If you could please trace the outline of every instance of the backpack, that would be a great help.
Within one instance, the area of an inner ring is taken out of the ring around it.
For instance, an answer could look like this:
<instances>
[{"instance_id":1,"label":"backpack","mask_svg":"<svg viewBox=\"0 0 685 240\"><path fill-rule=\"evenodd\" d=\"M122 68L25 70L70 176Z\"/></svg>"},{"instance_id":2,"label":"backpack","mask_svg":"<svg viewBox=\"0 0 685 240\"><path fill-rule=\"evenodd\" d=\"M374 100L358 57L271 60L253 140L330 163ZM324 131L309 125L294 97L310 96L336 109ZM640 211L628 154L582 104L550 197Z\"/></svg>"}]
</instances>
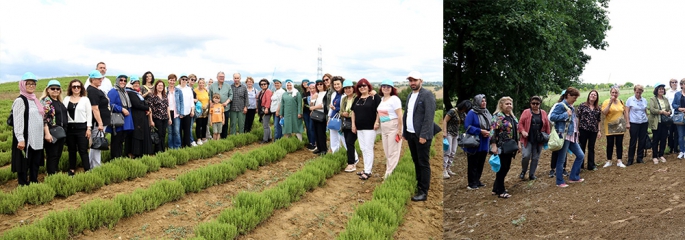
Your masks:
<instances>
[{"instance_id":1,"label":"backpack","mask_svg":"<svg viewBox=\"0 0 685 240\"><path fill-rule=\"evenodd\" d=\"M20 95L16 98L22 98L23 101L26 108L24 115L25 119L28 119L28 100L25 96L21 95ZM6 120L7 125L13 127L14 122L13 121L13 110L11 110L10 114L8 117L7 122Z\"/></svg>"}]
</instances>

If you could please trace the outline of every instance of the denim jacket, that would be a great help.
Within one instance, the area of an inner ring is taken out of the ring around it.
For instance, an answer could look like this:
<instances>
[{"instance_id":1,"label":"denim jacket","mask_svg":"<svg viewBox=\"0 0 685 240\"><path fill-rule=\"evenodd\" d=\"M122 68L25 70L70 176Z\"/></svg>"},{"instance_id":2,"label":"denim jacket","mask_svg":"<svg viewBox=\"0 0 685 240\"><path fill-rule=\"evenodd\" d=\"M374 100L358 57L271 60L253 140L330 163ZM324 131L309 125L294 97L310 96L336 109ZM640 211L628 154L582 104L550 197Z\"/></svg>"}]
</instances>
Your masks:
<instances>
[{"instance_id":1,"label":"denim jacket","mask_svg":"<svg viewBox=\"0 0 685 240\"><path fill-rule=\"evenodd\" d=\"M552 110L550 114L550 120L555 122L554 126L557 132L557 133L561 134L566 125L566 122L569 118L566 108L564 106L568 107L572 111L572 115L569 124L568 123L567 135L573 134L575 130L574 127L574 121L576 120L575 111L574 107L570 105L564 100L556 105Z\"/></svg>"},{"instance_id":2,"label":"denim jacket","mask_svg":"<svg viewBox=\"0 0 685 240\"><path fill-rule=\"evenodd\" d=\"M181 116L184 110L183 94L180 88L175 86L174 95L176 106L175 112L176 111Z\"/></svg>"}]
</instances>

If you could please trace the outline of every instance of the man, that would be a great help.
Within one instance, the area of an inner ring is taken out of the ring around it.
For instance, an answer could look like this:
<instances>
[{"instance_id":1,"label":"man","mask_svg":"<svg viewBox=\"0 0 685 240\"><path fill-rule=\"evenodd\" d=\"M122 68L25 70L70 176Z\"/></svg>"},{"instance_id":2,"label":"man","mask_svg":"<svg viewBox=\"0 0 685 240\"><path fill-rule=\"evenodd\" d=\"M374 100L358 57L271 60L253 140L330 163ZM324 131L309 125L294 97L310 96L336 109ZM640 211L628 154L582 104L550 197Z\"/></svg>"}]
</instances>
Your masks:
<instances>
[{"instance_id":1,"label":"man","mask_svg":"<svg viewBox=\"0 0 685 240\"><path fill-rule=\"evenodd\" d=\"M224 119L229 119L229 112L231 105L233 94L232 88L224 84L225 76L224 72L220 71L217 75L217 82L213 84L209 87L209 95L212 96L216 93L219 93L221 97L220 101L224 108ZM225 120L225 122L222 126L222 131L220 137L224 140L227 136L229 122ZM214 103L210 103L210 106Z\"/></svg>"},{"instance_id":2,"label":"man","mask_svg":"<svg viewBox=\"0 0 685 240\"><path fill-rule=\"evenodd\" d=\"M434 117L436 106L436 101L434 95L428 90L422 88L422 81L421 74L416 71L411 71L406 79L409 81L412 92L407 99L407 111L405 111L403 118L403 138L407 141L415 167L417 183L417 194L411 198L412 201L426 201L430 183L430 173L429 154L433 136L440 130L434 122Z\"/></svg>"},{"instance_id":3,"label":"man","mask_svg":"<svg viewBox=\"0 0 685 240\"><path fill-rule=\"evenodd\" d=\"M679 148L678 139L677 125L672 123L669 129L668 138L668 142L669 150L668 154L674 153L674 152L678 153L680 152ZM678 79L670 79L669 83L670 89L666 91L666 97L668 100L671 106L675 96L678 91ZM676 112L672 111L671 116Z\"/></svg>"},{"instance_id":4,"label":"man","mask_svg":"<svg viewBox=\"0 0 685 240\"><path fill-rule=\"evenodd\" d=\"M107 70L106 65L104 62L98 62L96 66L96 70L98 70L102 76L103 77L101 85L97 88L100 89L106 96L109 92L113 87L112 82L107 78L105 76ZM90 78L88 78L85 83L85 89L88 89L88 87L91 83L90 82Z\"/></svg>"},{"instance_id":5,"label":"man","mask_svg":"<svg viewBox=\"0 0 685 240\"><path fill-rule=\"evenodd\" d=\"M109 109L109 101L105 93L99 87L101 88L104 77L101 73L101 71L94 70L89 73L89 79L90 85L87 89L87 96L90 101L92 108L93 121L92 126L93 128L91 137L99 136L97 135L102 132L100 136L104 137L104 130L110 122L111 117L111 113ZM90 165L91 169L101 165L101 150L94 149L90 149L89 155Z\"/></svg>"},{"instance_id":6,"label":"man","mask_svg":"<svg viewBox=\"0 0 685 240\"><path fill-rule=\"evenodd\" d=\"M230 134L232 135L236 133L236 127L239 134L244 132L245 119L247 111L248 95L246 87L241 84L241 77L240 73L234 73L233 76L234 83L231 87L233 94L233 98L232 103L230 107Z\"/></svg>"}]
</instances>

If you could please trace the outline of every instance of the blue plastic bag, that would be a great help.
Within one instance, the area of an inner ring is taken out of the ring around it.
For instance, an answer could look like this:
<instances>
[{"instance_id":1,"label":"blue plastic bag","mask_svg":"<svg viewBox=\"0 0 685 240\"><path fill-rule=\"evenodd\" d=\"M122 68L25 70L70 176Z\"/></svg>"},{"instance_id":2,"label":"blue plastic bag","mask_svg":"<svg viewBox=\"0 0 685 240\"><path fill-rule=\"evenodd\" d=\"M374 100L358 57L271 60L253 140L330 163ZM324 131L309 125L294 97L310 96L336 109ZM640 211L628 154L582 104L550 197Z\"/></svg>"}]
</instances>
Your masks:
<instances>
[{"instance_id":1,"label":"blue plastic bag","mask_svg":"<svg viewBox=\"0 0 685 240\"><path fill-rule=\"evenodd\" d=\"M499 172L501 166L500 159L498 155L491 155L490 159L489 160L489 164L491 165L491 169L495 172Z\"/></svg>"},{"instance_id":2,"label":"blue plastic bag","mask_svg":"<svg viewBox=\"0 0 685 240\"><path fill-rule=\"evenodd\" d=\"M282 126L284 126L284 118L281 118L279 124Z\"/></svg>"},{"instance_id":3,"label":"blue plastic bag","mask_svg":"<svg viewBox=\"0 0 685 240\"><path fill-rule=\"evenodd\" d=\"M450 146L449 143L449 141L445 138L443 138L443 151L448 151Z\"/></svg>"}]
</instances>

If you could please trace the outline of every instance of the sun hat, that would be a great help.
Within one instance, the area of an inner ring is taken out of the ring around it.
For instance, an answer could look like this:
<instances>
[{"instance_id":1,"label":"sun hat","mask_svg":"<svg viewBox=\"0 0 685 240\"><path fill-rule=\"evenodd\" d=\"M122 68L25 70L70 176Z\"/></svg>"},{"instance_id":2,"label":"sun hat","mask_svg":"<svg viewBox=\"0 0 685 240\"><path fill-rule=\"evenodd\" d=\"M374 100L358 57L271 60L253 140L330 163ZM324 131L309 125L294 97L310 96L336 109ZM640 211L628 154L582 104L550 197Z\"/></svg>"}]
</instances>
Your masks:
<instances>
[{"instance_id":1,"label":"sun hat","mask_svg":"<svg viewBox=\"0 0 685 240\"><path fill-rule=\"evenodd\" d=\"M291 79L287 79L283 82L286 84L290 82L292 85L293 81Z\"/></svg>"},{"instance_id":2,"label":"sun hat","mask_svg":"<svg viewBox=\"0 0 685 240\"><path fill-rule=\"evenodd\" d=\"M302 81L303 83L306 82L308 83L311 82L307 79L303 79Z\"/></svg>"},{"instance_id":3,"label":"sun hat","mask_svg":"<svg viewBox=\"0 0 685 240\"><path fill-rule=\"evenodd\" d=\"M408 74L407 79L409 78L418 79L416 80L421 79L422 79L422 76L420 72L416 71L412 71Z\"/></svg>"},{"instance_id":4,"label":"sun hat","mask_svg":"<svg viewBox=\"0 0 685 240\"><path fill-rule=\"evenodd\" d=\"M392 81L388 79L384 80L383 80L381 84L381 86L386 85L391 86L389 87L394 87L394 85L393 81Z\"/></svg>"},{"instance_id":5,"label":"sun hat","mask_svg":"<svg viewBox=\"0 0 685 240\"><path fill-rule=\"evenodd\" d=\"M349 87L353 87L353 82L350 80L345 80L342 85L344 87L342 88Z\"/></svg>"},{"instance_id":6,"label":"sun hat","mask_svg":"<svg viewBox=\"0 0 685 240\"><path fill-rule=\"evenodd\" d=\"M103 75L97 70L93 70L89 73L88 77L92 79L95 78L103 78Z\"/></svg>"},{"instance_id":7,"label":"sun hat","mask_svg":"<svg viewBox=\"0 0 685 240\"><path fill-rule=\"evenodd\" d=\"M658 82L654 85L654 88L658 88L660 86L664 86L665 88L665 84Z\"/></svg>"},{"instance_id":8,"label":"sun hat","mask_svg":"<svg viewBox=\"0 0 685 240\"><path fill-rule=\"evenodd\" d=\"M124 78L128 79L129 77L128 76L124 74L121 74L117 76L117 79Z\"/></svg>"},{"instance_id":9,"label":"sun hat","mask_svg":"<svg viewBox=\"0 0 685 240\"><path fill-rule=\"evenodd\" d=\"M37 81L36 77L33 73L29 72L27 72L22 75L22 81L29 80Z\"/></svg>"},{"instance_id":10,"label":"sun hat","mask_svg":"<svg viewBox=\"0 0 685 240\"><path fill-rule=\"evenodd\" d=\"M314 86L317 84L314 82L310 82L309 81L308 86L312 87L310 86Z\"/></svg>"},{"instance_id":11,"label":"sun hat","mask_svg":"<svg viewBox=\"0 0 685 240\"><path fill-rule=\"evenodd\" d=\"M180 79L180 78L184 77L188 77L188 74L184 73L181 73L178 78Z\"/></svg>"},{"instance_id":12,"label":"sun hat","mask_svg":"<svg viewBox=\"0 0 685 240\"><path fill-rule=\"evenodd\" d=\"M280 83L282 82L278 79L273 79L274 84L276 82Z\"/></svg>"},{"instance_id":13,"label":"sun hat","mask_svg":"<svg viewBox=\"0 0 685 240\"><path fill-rule=\"evenodd\" d=\"M132 84L135 82L139 82L140 81L139 77L135 75L131 75L129 83Z\"/></svg>"},{"instance_id":14,"label":"sun hat","mask_svg":"<svg viewBox=\"0 0 685 240\"><path fill-rule=\"evenodd\" d=\"M53 79L49 81L47 87L53 86L57 86L61 88L61 84L58 80L54 79Z\"/></svg>"}]
</instances>

